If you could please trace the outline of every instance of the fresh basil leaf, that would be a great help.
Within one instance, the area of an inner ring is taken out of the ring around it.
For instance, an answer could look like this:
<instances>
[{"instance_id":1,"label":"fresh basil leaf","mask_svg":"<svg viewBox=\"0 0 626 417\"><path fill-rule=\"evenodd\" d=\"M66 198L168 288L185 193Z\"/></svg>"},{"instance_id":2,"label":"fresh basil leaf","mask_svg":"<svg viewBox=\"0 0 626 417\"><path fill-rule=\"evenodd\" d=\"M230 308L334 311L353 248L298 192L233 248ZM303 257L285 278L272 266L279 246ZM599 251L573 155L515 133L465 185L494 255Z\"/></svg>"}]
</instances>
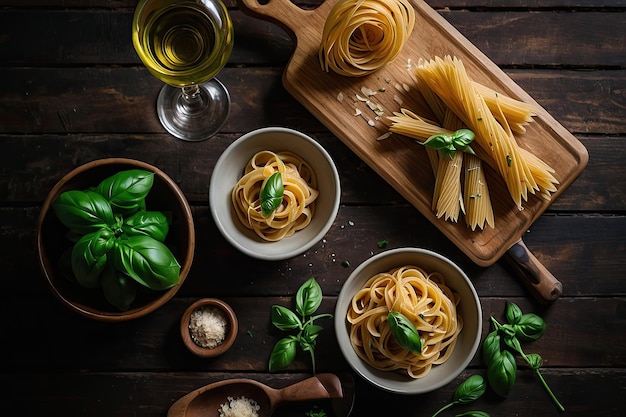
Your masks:
<instances>
[{"instance_id":1,"label":"fresh basil leaf","mask_svg":"<svg viewBox=\"0 0 626 417\"><path fill-rule=\"evenodd\" d=\"M105 299L116 308L121 311L127 311L135 299L137 294L137 285L135 281L115 268L109 263L102 274L102 288Z\"/></svg>"},{"instance_id":2,"label":"fresh basil leaf","mask_svg":"<svg viewBox=\"0 0 626 417\"><path fill-rule=\"evenodd\" d=\"M53 204L53 209L59 220L75 234L82 235L95 232L105 227L114 227L116 220L109 202L99 194L89 191L71 190L61 193Z\"/></svg>"},{"instance_id":3,"label":"fresh basil leaf","mask_svg":"<svg viewBox=\"0 0 626 417\"><path fill-rule=\"evenodd\" d=\"M486 383L481 375L472 375L460 384L453 395L453 401L462 404L466 404L476 400L484 394L486 390Z\"/></svg>"},{"instance_id":4,"label":"fresh basil leaf","mask_svg":"<svg viewBox=\"0 0 626 417\"><path fill-rule=\"evenodd\" d=\"M452 141L455 149L474 155L475 153L469 145L475 138L474 132L468 129L459 129L453 133L452 137Z\"/></svg>"},{"instance_id":5,"label":"fresh basil leaf","mask_svg":"<svg viewBox=\"0 0 626 417\"><path fill-rule=\"evenodd\" d=\"M102 181L96 188L96 192L102 195L108 200L115 211L124 214L132 213L145 207L145 198L153 186L154 177L154 173L145 170L135 169L118 172Z\"/></svg>"},{"instance_id":6,"label":"fresh basil leaf","mask_svg":"<svg viewBox=\"0 0 626 417\"><path fill-rule=\"evenodd\" d=\"M507 350L502 350L499 354L495 355L489 363L487 370L487 377L490 385L494 392L502 397L507 398L515 382L516 378L517 366L513 355Z\"/></svg>"},{"instance_id":7,"label":"fresh basil leaf","mask_svg":"<svg viewBox=\"0 0 626 417\"><path fill-rule=\"evenodd\" d=\"M456 151L461 151L474 154L473 149L468 145L475 139L475 133L468 129L459 129L451 134L443 133L431 136L427 140L423 142L423 145L427 146L440 151L445 157L453 158Z\"/></svg>"},{"instance_id":8,"label":"fresh basil leaf","mask_svg":"<svg viewBox=\"0 0 626 417\"><path fill-rule=\"evenodd\" d=\"M494 356L500 352L501 346L500 348L501 337L498 331L494 330L488 334L483 343L482 350L483 348L483 361L487 364L491 361Z\"/></svg>"},{"instance_id":9,"label":"fresh basil leaf","mask_svg":"<svg viewBox=\"0 0 626 417\"><path fill-rule=\"evenodd\" d=\"M139 211L124 220L122 227L124 233L129 236L144 235L149 236L161 242L164 242L169 231L170 222L167 216L163 212L157 211Z\"/></svg>"},{"instance_id":10,"label":"fresh basil leaf","mask_svg":"<svg viewBox=\"0 0 626 417\"><path fill-rule=\"evenodd\" d=\"M522 312L521 310L515 303L511 302L507 302L506 304L505 311L505 315L507 320L509 324L513 325L518 324L522 316Z\"/></svg>"},{"instance_id":11,"label":"fresh basil leaf","mask_svg":"<svg viewBox=\"0 0 626 417\"><path fill-rule=\"evenodd\" d=\"M532 313L522 314L517 324L514 327L515 333L520 340L525 341L529 341L536 340L542 336L545 332L546 328L546 324L544 320L536 314Z\"/></svg>"},{"instance_id":12,"label":"fresh basil leaf","mask_svg":"<svg viewBox=\"0 0 626 417\"><path fill-rule=\"evenodd\" d=\"M100 231L91 233L84 236L73 246L71 257L72 270L77 282L82 286L86 288L98 288L100 285L100 278L107 263L107 255L113 247L115 242L113 233L107 229L101 229Z\"/></svg>"},{"instance_id":13,"label":"fresh basil leaf","mask_svg":"<svg viewBox=\"0 0 626 417\"><path fill-rule=\"evenodd\" d=\"M320 307L322 300L322 289L315 279L312 277L303 283L296 293L296 310L302 317L311 315Z\"/></svg>"},{"instance_id":14,"label":"fresh basil leaf","mask_svg":"<svg viewBox=\"0 0 626 417\"><path fill-rule=\"evenodd\" d=\"M119 270L124 272L140 284L154 290L162 290L170 288L179 283L180 265L172 253L165 244L145 235L140 235L136 236L128 236L117 239L114 252L114 264Z\"/></svg>"},{"instance_id":15,"label":"fresh basil leaf","mask_svg":"<svg viewBox=\"0 0 626 417\"><path fill-rule=\"evenodd\" d=\"M446 157L453 159L456 150L452 141L452 135L448 134L440 134L438 135L433 135L423 142L423 145L430 147L439 151Z\"/></svg>"},{"instance_id":16,"label":"fresh basil leaf","mask_svg":"<svg viewBox=\"0 0 626 417\"><path fill-rule=\"evenodd\" d=\"M297 315L287 308L279 305L273 305L271 311L271 320L275 327L282 330L301 329L303 324Z\"/></svg>"},{"instance_id":17,"label":"fresh basil leaf","mask_svg":"<svg viewBox=\"0 0 626 417\"><path fill-rule=\"evenodd\" d=\"M282 176L280 172L276 172L266 179L265 179L261 187L260 195L261 213L263 217L269 217L274 210L279 207L282 202L284 190Z\"/></svg>"},{"instance_id":18,"label":"fresh basil leaf","mask_svg":"<svg viewBox=\"0 0 626 417\"><path fill-rule=\"evenodd\" d=\"M418 331L412 322L403 314L397 311L390 311L388 314L387 322L390 328L392 335L399 345L404 348L417 355L421 354L422 346L422 342Z\"/></svg>"},{"instance_id":19,"label":"fresh basil leaf","mask_svg":"<svg viewBox=\"0 0 626 417\"><path fill-rule=\"evenodd\" d=\"M280 339L274 346L270 355L269 366L269 371L274 372L283 369L294 361L296 354L297 338L294 336L288 336L288 337Z\"/></svg>"}]
</instances>

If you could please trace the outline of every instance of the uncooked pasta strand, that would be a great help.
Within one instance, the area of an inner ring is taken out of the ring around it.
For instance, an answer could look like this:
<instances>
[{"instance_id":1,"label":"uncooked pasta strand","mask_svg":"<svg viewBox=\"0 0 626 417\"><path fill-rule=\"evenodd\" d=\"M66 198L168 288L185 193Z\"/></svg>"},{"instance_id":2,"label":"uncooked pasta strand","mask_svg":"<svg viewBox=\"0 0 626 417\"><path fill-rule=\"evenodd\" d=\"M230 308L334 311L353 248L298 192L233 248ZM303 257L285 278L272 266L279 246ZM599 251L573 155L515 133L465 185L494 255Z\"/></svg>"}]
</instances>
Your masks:
<instances>
[{"instance_id":1,"label":"uncooked pasta strand","mask_svg":"<svg viewBox=\"0 0 626 417\"><path fill-rule=\"evenodd\" d=\"M391 132L398 133L417 140L422 143L431 136L442 134L452 134L453 131L443 128L435 122L430 121L419 116L413 112L407 109L401 109L400 112L395 112L388 118L392 123L389 129Z\"/></svg>"},{"instance_id":2,"label":"uncooked pasta strand","mask_svg":"<svg viewBox=\"0 0 626 417\"><path fill-rule=\"evenodd\" d=\"M457 221L461 211L464 211L461 186L461 177L463 157L463 152L456 151L453 158L446 157L441 155L439 157L439 167L436 178L435 189L433 196L433 208L438 218L444 217L445 220Z\"/></svg>"},{"instance_id":3,"label":"uncooked pasta strand","mask_svg":"<svg viewBox=\"0 0 626 417\"><path fill-rule=\"evenodd\" d=\"M481 161L476 155L465 154L464 163L465 168L464 197L466 212L465 216L467 225L474 231L478 228L482 229L487 225L494 227L495 224L493 210L484 172Z\"/></svg>"},{"instance_id":4,"label":"uncooked pasta strand","mask_svg":"<svg viewBox=\"0 0 626 417\"><path fill-rule=\"evenodd\" d=\"M476 82L471 82L483 98L488 106L494 114L498 111L498 107L500 107L507 123L509 124L514 131L521 133L526 132L525 125L534 121L533 117L536 113L535 107L531 105L509 97L497 92L490 88Z\"/></svg>"}]
</instances>

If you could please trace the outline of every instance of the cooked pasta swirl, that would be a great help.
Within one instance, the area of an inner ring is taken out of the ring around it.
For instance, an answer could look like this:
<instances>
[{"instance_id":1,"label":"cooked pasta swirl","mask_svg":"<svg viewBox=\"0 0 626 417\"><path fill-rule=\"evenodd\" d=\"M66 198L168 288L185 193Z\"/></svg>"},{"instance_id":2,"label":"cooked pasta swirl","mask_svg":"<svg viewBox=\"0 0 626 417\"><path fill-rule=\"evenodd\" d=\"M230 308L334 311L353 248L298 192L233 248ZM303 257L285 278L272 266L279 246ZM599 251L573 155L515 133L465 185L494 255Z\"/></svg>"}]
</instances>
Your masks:
<instances>
[{"instance_id":1,"label":"cooked pasta swirl","mask_svg":"<svg viewBox=\"0 0 626 417\"><path fill-rule=\"evenodd\" d=\"M310 223L315 211L315 201L319 194L315 174L309 165L299 156L290 152L282 152L260 151L253 156L245 168L243 176L234 187L231 194L232 202L239 220L248 228L254 230L257 235L266 241L276 241L292 235L297 231L303 229ZM267 217L262 216L260 196L262 186L265 180L277 171L281 173L284 190L282 203Z\"/></svg>"},{"instance_id":2,"label":"cooked pasta swirl","mask_svg":"<svg viewBox=\"0 0 626 417\"><path fill-rule=\"evenodd\" d=\"M321 44L319 50L319 59L323 70L327 72L331 70L341 75L354 77L365 75L380 68L397 57L413 29L415 21L415 11L408 0L339 0L332 8L327 18L323 31Z\"/></svg>"},{"instance_id":3,"label":"cooked pasta swirl","mask_svg":"<svg viewBox=\"0 0 626 417\"><path fill-rule=\"evenodd\" d=\"M457 314L457 306L461 298L446 285L444 276L437 272L429 273L416 266L408 265L383 273L377 274L368 280L362 289L355 294L348 308L347 316L351 344L359 357L375 368L384 371L404 371L412 378L420 378L426 376L434 365L441 364L450 358L463 325L462 317ZM397 311L403 314L414 324L423 340L421 354L417 355L401 347L395 340L387 323L387 316L390 311Z\"/></svg>"}]
</instances>

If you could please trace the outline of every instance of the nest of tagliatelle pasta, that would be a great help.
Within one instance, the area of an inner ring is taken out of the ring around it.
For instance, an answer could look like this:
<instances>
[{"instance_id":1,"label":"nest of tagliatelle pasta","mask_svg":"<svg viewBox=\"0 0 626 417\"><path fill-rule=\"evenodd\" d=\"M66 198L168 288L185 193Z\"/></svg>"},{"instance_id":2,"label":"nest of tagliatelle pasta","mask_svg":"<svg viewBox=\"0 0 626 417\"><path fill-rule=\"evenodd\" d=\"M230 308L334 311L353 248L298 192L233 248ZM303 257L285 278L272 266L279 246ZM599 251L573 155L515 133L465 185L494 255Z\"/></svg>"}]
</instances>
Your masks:
<instances>
[{"instance_id":1,"label":"nest of tagliatelle pasta","mask_svg":"<svg viewBox=\"0 0 626 417\"><path fill-rule=\"evenodd\" d=\"M298 155L291 152L273 152L266 150L256 153L246 166L243 177L238 181L231 193L231 200L238 218L243 225L252 230L261 238L266 241L277 241L290 236L309 225L315 213L315 203L319 195L315 173L306 161Z\"/></svg>"},{"instance_id":2,"label":"nest of tagliatelle pasta","mask_svg":"<svg viewBox=\"0 0 626 417\"><path fill-rule=\"evenodd\" d=\"M379 69L397 57L413 30L415 22L415 11L408 0L339 0L333 7L326 19L319 51L319 59L322 69L327 72L332 71L340 75L352 77L361 77Z\"/></svg>"},{"instance_id":3,"label":"nest of tagliatelle pasta","mask_svg":"<svg viewBox=\"0 0 626 417\"><path fill-rule=\"evenodd\" d=\"M378 370L399 372L413 378L421 378L427 375L434 366L444 363L452 354L458 337L463 327L462 317L456 313L461 298L447 286L443 274L436 272L429 273L417 266L407 265L371 277L353 297L349 306L346 318L349 325L349 336L353 349L362 360ZM389 323L388 317L392 312L401 313L417 330L421 342L419 352L413 352L402 345Z\"/></svg>"}]
</instances>

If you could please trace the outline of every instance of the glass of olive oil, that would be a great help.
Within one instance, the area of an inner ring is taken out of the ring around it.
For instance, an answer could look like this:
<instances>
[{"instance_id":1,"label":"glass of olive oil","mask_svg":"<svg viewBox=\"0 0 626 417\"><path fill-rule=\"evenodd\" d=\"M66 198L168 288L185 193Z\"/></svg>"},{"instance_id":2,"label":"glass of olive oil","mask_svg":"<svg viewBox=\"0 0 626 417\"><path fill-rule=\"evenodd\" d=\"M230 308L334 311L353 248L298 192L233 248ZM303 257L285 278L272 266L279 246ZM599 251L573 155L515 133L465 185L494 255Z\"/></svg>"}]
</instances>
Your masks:
<instances>
[{"instance_id":1,"label":"glass of olive oil","mask_svg":"<svg viewBox=\"0 0 626 417\"><path fill-rule=\"evenodd\" d=\"M221 0L140 0L134 14L132 26L132 36L134 48L149 72L164 83L157 100L157 113L162 124L169 133L182 140L199 141L210 138L220 130L228 117L230 109L230 97L227 89L215 76L225 65L232 51L234 38L233 26L229 13Z\"/></svg>"}]
</instances>

